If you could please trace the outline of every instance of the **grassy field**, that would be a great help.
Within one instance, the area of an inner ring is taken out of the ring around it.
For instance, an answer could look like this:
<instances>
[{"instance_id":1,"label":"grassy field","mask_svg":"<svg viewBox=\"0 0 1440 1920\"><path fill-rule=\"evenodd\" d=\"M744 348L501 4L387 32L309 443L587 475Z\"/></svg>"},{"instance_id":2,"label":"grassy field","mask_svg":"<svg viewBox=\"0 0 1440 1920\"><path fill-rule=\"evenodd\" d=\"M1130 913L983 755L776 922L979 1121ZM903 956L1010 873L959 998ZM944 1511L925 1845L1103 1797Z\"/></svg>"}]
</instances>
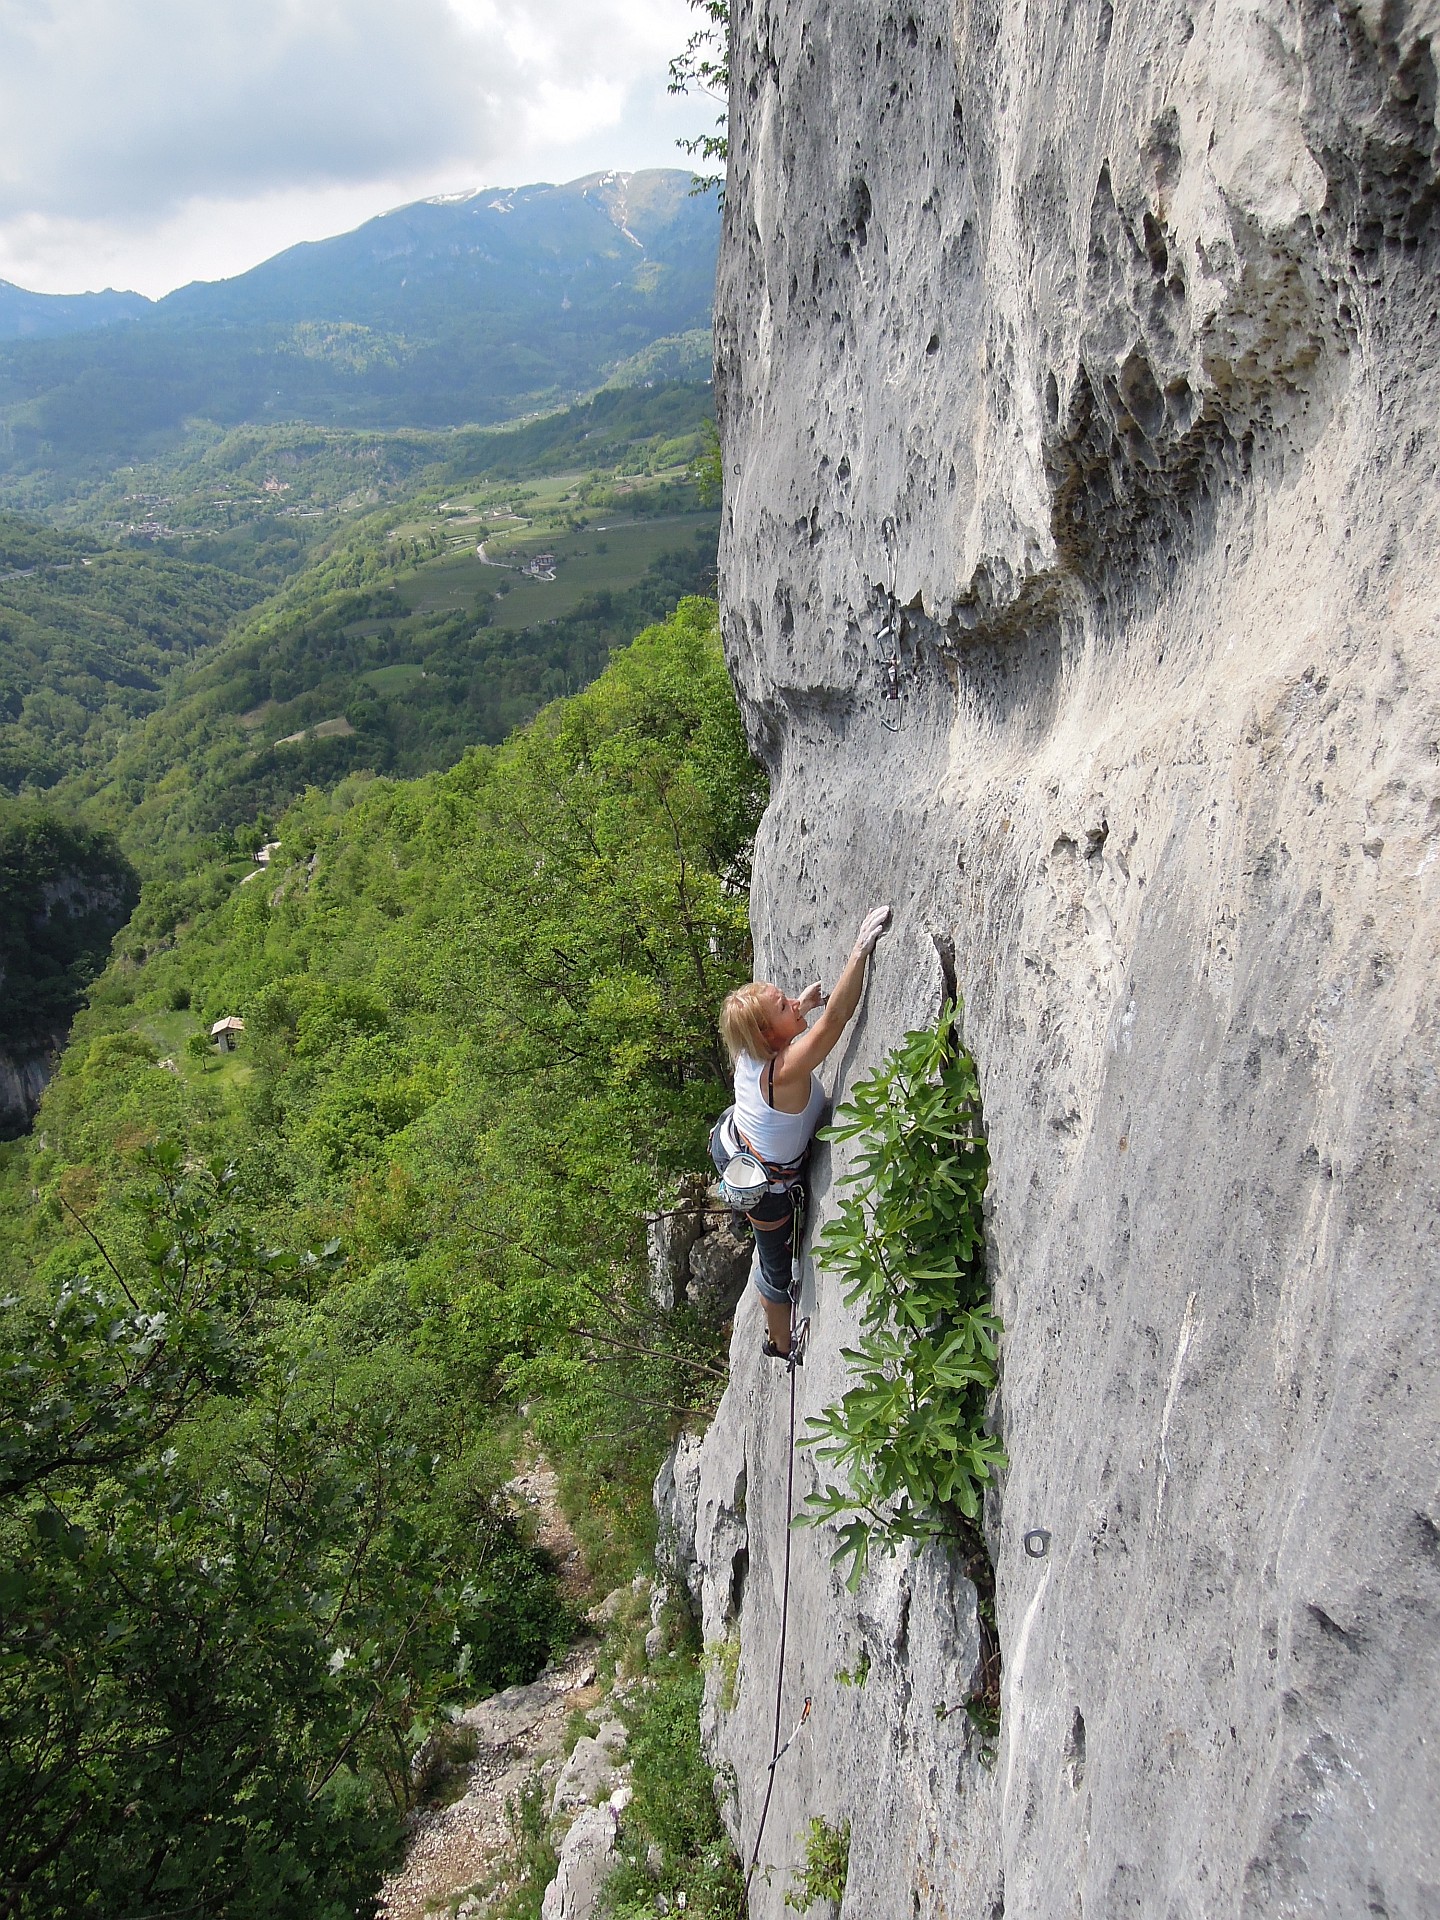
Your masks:
<instances>
[{"instance_id":1,"label":"grassy field","mask_svg":"<svg viewBox=\"0 0 1440 1920\"><path fill-rule=\"evenodd\" d=\"M653 475L607 479L575 473L537 478L520 485L468 487L413 513L388 530L393 541L440 542L442 552L401 575L391 589L395 613L356 621L345 630L358 637L400 625L411 616L491 613L493 626L513 632L570 614L588 593L628 590L663 553L689 545L700 531L719 532L717 510L653 511L673 498L686 473L677 469ZM381 696L411 691L419 669L391 665L371 672L369 682ZM545 552L556 556L555 580L524 578L521 570L529 558Z\"/></svg>"},{"instance_id":2,"label":"grassy field","mask_svg":"<svg viewBox=\"0 0 1440 1920\"><path fill-rule=\"evenodd\" d=\"M245 1057L245 1036L241 1034L237 1051L226 1054L213 1051L202 1061L187 1053L187 1042L199 1029L199 1018L191 1011L151 1012L136 1023L135 1030L160 1052L161 1058L173 1061L175 1069L187 1083L206 1085L225 1094L235 1093L253 1077L254 1068Z\"/></svg>"},{"instance_id":3,"label":"grassy field","mask_svg":"<svg viewBox=\"0 0 1440 1920\"><path fill-rule=\"evenodd\" d=\"M497 567L481 561L474 550L431 561L396 583L395 600L407 613L472 612L490 603L495 625L515 630L570 612L587 593L628 588L664 552L689 543L700 530L718 530L718 513L704 511L591 527L572 532L520 527L502 538L487 534L487 556L503 563ZM524 578L518 570L531 555L545 552L555 555L557 579L549 582Z\"/></svg>"},{"instance_id":4,"label":"grassy field","mask_svg":"<svg viewBox=\"0 0 1440 1920\"><path fill-rule=\"evenodd\" d=\"M620 521L542 540L532 535L518 536L506 546L521 566L531 554L546 551L555 554L557 578L551 583L517 577L511 591L495 603L494 624L504 628L520 628L570 612L585 594L607 589L619 591L633 584L662 553L689 543L700 530L719 532L718 512L696 512L627 523Z\"/></svg>"},{"instance_id":5,"label":"grassy field","mask_svg":"<svg viewBox=\"0 0 1440 1920\"><path fill-rule=\"evenodd\" d=\"M390 697L396 694L408 692L426 677L424 669L418 665L405 663L386 666L370 670L364 677L360 685L373 689L376 694L382 697Z\"/></svg>"},{"instance_id":6,"label":"grassy field","mask_svg":"<svg viewBox=\"0 0 1440 1920\"><path fill-rule=\"evenodd\" d=\"M585 499L595 484L590 476L571 473L540 477L507 485L485 484L449 494L444 500L423 501L389 529L391 536L401 540L425 538L437 532L453 540L466 536L474 542L530 525L564 524L567 517L586 515ZM678 472L661 475L646 483L653 487L682 477Z\"/></svg>"}]
</instances>

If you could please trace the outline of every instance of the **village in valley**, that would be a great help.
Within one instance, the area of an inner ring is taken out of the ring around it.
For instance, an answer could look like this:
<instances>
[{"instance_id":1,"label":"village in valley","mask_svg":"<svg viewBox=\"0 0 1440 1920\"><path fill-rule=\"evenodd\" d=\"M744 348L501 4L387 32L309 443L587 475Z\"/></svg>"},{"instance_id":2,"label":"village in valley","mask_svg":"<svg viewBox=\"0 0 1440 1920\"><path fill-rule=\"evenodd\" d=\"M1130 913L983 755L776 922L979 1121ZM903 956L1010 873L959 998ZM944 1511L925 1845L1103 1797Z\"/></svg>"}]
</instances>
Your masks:
<instances>
[{"instance_id":1,"label":"village in valley","mask_svg":"<svg viewBox=\"0 0 1440 1920\"><path fill-rule=\"evenodd\" d=\"M626 590L661 556L718 527L718 512L698 504L687 461L675 460L632 475L565 473L528 479L524 484L489 483L468 493L453 493L429 506L420 502L405 521L388 530L391 541L414 541L435 555L395 585L397 598L412 613L473 606L488 596L494 625L515 629L570 613L586 594Z\"/></svg>"}]
</instances>

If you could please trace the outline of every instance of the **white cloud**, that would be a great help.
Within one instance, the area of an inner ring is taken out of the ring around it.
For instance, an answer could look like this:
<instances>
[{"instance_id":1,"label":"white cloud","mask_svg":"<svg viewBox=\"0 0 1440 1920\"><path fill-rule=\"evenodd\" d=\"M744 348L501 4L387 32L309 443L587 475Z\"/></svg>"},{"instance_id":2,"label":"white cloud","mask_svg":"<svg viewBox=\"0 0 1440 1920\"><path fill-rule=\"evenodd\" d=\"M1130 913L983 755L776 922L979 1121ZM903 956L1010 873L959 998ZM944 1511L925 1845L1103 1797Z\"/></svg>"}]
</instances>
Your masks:
<instances>
[{"instance_id":1,"label":"white cloud","mask_svg":"<svg viewBox=\"0 0 1440 1920\"><path fill-rule=\"evenodd\" d=\"M0 212L143 218L201 194L375 177L402 165L433 163L493 140L498 107L519 78L507 48L465 31L443 0L282 0L128 0L59 0L46 8L28 0L4 0L0 25Z\"/></svg>"},{"instance_id":2,"label":"white cloud","mask_svg":"<svg viewBox=\"0 0 1440 1920\"><path fill-rule=\"evenodd\" d=\"M385 0L93 0L0 0L0 276L49 292L116 284L154 293L191 278L231 274L299 239L342 230L370 214L428 193L569 177L598 167L685 164L673 142L710 124L711 103L667 99L666 67L694 19L682 0Z\"/></svg>"}]
</instances>

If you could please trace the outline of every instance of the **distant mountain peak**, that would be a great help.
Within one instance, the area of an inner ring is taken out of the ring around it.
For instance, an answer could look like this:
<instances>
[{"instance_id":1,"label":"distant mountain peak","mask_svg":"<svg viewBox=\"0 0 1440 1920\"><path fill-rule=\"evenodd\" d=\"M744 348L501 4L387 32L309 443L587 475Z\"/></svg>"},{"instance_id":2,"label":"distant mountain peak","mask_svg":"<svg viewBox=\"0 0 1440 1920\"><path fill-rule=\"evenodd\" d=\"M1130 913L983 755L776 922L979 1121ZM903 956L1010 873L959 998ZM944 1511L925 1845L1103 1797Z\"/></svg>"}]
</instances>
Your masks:
<instances>
[{"instance_id":1,"label":"distant mountain peak","mask_svg":"<svg viewBox=\"0 0 1440 1920\"><path fill-rule=\"evenodd\" d=\"M299 244L226 281L190 284L153 303L131 295L39 296L0 286L0 469L54 466L83 458L128 462L200 418L223 424L306 420L326 426L419 427L489 422L562 403L648 355L654 345L708 335L720 221L716 196L693 196L687 169L611 169L568 182L476 187L393 208L345 234ZM675 365L697 373L709 357L692 345L663 353L658 378ZM48 334L78 334L72 345L34 353L29 343Z\"/></svg>"}]
</instances>

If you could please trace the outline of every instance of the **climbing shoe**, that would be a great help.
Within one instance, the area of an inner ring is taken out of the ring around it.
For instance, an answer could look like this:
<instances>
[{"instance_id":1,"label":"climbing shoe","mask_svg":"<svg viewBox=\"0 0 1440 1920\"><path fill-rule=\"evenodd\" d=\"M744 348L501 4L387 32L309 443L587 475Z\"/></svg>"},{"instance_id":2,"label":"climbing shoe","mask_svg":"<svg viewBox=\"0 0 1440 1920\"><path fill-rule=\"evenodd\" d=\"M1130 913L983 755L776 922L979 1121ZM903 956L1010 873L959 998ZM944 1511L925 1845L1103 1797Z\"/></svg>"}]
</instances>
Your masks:
<instances>
[{"instance_id":1,"label":"climbing shoe","mask_svg":"<svg viewBox=\"0 0 1440 1920\"><path fill-rule=\"evenodd\" d=\"M803 1365L805 1347L808 1337L810 1323L808 1317L801 1320L793 1330L791 1346L788 1352L778 1348L767 1333L762 1340L761 1351L763 1357L784 1359L787 1363L787 1367L792 1368Z\"/></svg>"}]
</instances>

